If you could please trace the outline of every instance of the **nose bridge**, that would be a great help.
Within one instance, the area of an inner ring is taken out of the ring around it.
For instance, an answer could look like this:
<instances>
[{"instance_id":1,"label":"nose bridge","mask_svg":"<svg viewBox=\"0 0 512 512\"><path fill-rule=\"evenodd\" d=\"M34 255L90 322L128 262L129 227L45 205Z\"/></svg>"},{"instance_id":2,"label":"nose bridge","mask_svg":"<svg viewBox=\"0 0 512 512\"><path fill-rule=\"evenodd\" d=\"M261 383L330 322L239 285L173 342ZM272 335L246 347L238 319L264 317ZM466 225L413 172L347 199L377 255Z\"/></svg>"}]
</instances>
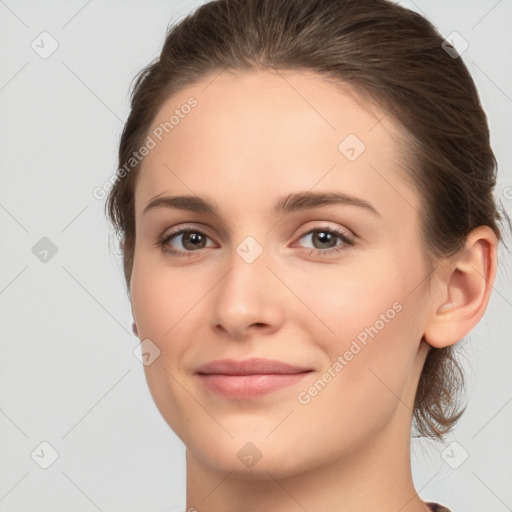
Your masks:
<instances>
[{"instance_id":1,"label":"nose bridge","mask_svg":"<svg viewBox=\"0 0 512 512\"><path fill-rule=\"evenodd\" d=\"M216 327L221 326L235 336L242 337L246 329L255 324L267 327L275 327L281 322L281 309L283 301L277 297L278 284L274 282L276 278L267 266L272 266L270 259L270 250L266 248L254 236L246 236L239 244L233 247L228 259L229 268L227 272L218 284L215 296L213 322Z\"/></svg>"}]
</instances>

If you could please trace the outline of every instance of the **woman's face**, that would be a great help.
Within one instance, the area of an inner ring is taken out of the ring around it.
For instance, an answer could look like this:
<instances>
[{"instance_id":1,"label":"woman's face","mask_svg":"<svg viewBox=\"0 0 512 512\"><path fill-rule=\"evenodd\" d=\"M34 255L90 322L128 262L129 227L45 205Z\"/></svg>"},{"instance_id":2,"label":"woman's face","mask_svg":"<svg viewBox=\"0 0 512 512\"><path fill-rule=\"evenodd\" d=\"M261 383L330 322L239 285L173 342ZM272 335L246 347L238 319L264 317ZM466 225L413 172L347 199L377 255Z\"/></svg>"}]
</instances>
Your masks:
<instances>
[{"instance_id":1,"label":"woman's face","mask_svg":"<svg viewBox=\"0 0 512 512\"><path fill-rule=\"evenodd\" d=\"M146 361L144 368L150 392L163 417L187 447L189 457L212 469L281 477L364 452L383 454L392 445L395 456L410 443L410 422L417 383L429 347L421 339L431 303L426 268L420 251L419 196L400 176L398 129L384 111L370 113L347 94L313 74L259 72L232 75L221 73L175 95L161 109L153 123L135 193L136 241L131 286L132 309ZM208 376L197 373L202 365L223 359L240 361L252 358L273 359L296 367L294 375L281 368L245 368L253 376L225 375L232 368L216 369ZM186 195L190 200L153 201Z\"/></svg>"}]
</instances>

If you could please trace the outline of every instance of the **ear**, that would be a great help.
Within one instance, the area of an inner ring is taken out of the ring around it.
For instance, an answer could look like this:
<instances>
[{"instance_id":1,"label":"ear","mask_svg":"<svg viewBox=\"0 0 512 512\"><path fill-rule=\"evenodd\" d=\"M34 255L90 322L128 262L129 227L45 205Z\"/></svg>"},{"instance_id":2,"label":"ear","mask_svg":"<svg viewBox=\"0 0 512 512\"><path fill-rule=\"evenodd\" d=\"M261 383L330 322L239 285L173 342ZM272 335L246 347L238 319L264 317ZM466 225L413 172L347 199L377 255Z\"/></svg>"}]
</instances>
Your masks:
<instances>
[{"instance_id":1,"label":"ear","mask_svg":"<svg viewBox=\"0 0 512 512\"><path fill-rule=\"evenodd\" d=\"M432 312L426 323L424 336L427 343L435 348L442 348L457 343L474 328L485 313L490 297L497 269L497 248L498 240L493 230L488 226L479 226L470 233L464 248L455 260L450 260L444 278L440 278L441 293L435 296L432 305Z\"/></svg>"},{"instance_id":2,"label":"ear","mask_svg":"<svg viewBox=\"0 0 512 512\"><path fill-rule=\"evenodd\" d=\"M138 337L138 330L135 322L133 322L132 325L132 330L134 334L134 335Z\"/></svg>"}]
</instances>

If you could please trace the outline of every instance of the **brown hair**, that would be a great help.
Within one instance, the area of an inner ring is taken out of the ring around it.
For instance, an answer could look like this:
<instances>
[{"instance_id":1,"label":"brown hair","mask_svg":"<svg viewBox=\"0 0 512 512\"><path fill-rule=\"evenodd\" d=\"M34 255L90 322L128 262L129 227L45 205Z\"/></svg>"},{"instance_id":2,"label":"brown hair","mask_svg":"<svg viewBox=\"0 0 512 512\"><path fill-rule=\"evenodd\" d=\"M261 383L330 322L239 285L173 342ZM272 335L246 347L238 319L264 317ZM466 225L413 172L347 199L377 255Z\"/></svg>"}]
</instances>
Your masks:
<instances>
[{"instance_id":1,"label":"brown hair","mask_svg":"<svg viewBox=\"0 0 512 512\"><path fill-rule=\"evenodd\" d=\"M131 97L131 111L121 136L119 148L119 170L143 144L151 124L163 103L175 93L206 78L210 74L226 70L297 70L312 71L334 82L351 86L361 97L374 102L387 111L394 121L405 129L408 137L408 177L422 197L421 226L424 243L423 250L429 269L433 270L437 259L457 255L464 246L470 231L480 225L491 226L499 241L503 241L497 222L502 220L493 196L497 164L489 142L489 130L475 85L461 58L448 52L442 38L431 23L419 14L385 0L216 0L207 3L169 29L160 56L137 74ZM462 369L455 357L454 345L439 349L431 348L422 371L415 399L414 420L419 435L442 441L466 409L458 410L458 397L465 385ZM125 280L129 291L135 244L134 194L139 163L126 175L119 173L105 204L109 218L121 240Z\"/></svg>"}]
</instances>

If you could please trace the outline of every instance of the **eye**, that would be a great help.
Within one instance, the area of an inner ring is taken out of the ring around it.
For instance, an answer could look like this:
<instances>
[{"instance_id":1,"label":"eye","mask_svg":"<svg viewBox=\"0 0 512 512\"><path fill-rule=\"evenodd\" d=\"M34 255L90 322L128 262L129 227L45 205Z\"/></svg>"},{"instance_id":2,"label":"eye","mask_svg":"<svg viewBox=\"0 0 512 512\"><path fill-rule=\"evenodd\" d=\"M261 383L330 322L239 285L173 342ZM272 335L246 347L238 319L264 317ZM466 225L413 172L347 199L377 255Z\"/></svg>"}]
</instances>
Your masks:
<instances>
[{"instance_id":1,"label":"eye","mask_svg":"<svg viewBox=\"0 0 512 512\"><path fill-rule=\"evenodd\" d=\"M209 237L203 232L191 226L166 234L157 242L163 252L174 256L185 257L193 257L193 253L205 248ZM312 229L301 236L299 240L309 238L312 243L320 248L315 248L308 251L308 255L317 256L331 255L347 249L350 246L355 245L355 241L349 235L338 229L324 226ZM182 247L177 249L170 244L175 240L179 240ZM336 242L341 239L341 243Z\"/></svg>"},{"instance_id":2,"label":"eye","mask_svg":"<svg viewBox=\"0 0 512 512\"><path fill-rule=\"evenodd\" d=\"M309 238L313 245L317 245L319 249L313 249L307 252L310 255L320 255L322 256L340 252L355 244L355 241L348 235L336 228L326 227L320 227L311 230L304 234L299 240ZM341 240L341 243L337 244L337 239Z\"/></svg>"},{"instance_id":3,"label":"eye","mask_svg":"<svg viewBox=\"0 0 512 512\"><path fill-rule=\"evenodd\" d=\"M204 248L207 240L209 237L204 233L196 229L190 228L183 228L177 231L165 234L158 242L163 252L177 256L190 257L194 255L192 253ZM179 240L181 237L181 244L184 249L177 250L168 243L175 239Z\"/></svg>"}]
</instances>

